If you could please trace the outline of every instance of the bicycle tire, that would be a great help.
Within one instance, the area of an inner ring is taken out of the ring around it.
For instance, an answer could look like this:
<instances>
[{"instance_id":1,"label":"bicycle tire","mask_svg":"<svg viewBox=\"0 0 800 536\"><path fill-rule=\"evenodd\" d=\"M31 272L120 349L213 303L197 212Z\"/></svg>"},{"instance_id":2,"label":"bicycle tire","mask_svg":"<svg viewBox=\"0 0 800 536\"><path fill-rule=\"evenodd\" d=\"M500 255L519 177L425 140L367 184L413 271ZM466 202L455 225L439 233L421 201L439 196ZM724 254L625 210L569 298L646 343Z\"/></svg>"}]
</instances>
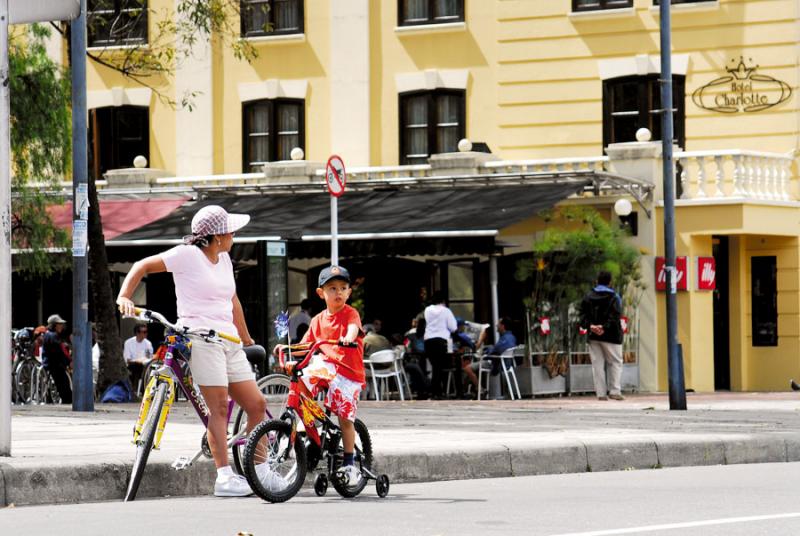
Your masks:
<instances>
[{"instance_id":1,"label":"bicycle tire","mask_svg":"<svg viewBox=\"0 0 800 536\"><path fill-rule=\"evenodd\" d=\"M354 423L356 434L356 463L361 468L365 467L371 471L372 469L373 457L371 439L369 432L365 424L357 418ZM359 495L367 485L368 481L366 477L362 476L361 480L357 486L346 486L337 478L330 478L331 482L336 490L342 497L349 498L353 498ZM339 467L343 454L343 448L338 445L331 445L328 452L335 452L333 472L334 474Z\"/></svg>"},{"instance_id":2,"label":"bicycle tire","mask_svg":"<svg viewBox=\"0 0 800 536\"><path fill-rule=\"evenodd\" d=\"M137 443L136 454L131 472L131 476L125 497L123 502L127 502L135 500L148 458L153 445L158 425L165 401L168 387L166 383L159 383L157 386Z\"/></svg>"},{"instance_id":3,"label":"bicycle tire","mask_svg":"<svg viewBox=\"0 0 800 536\"><path fill-rule=\"evenodd\" d=\"M304 483L307 471L305 449L301 440L295 440L293 447L289 443L291 439L291 427L289 423L277 420L270 420L258 424L252 431L246 444L243 459L245 475L252 490L263 500L273 503L285 502L295 496ZM262 482L257 473L257 466L263 463L269 463L271 469L284 478L291 475L292 480L279 490L272 490ZM269 452L265 461L262 454L257 457L257 449L263 438L268 444ZM296 469L292 471L291 462L288 469L278 464L283 463L282 456L287 455L287 461L294 451L294 465Z\"/></svg>"},{"instance_id":4,"label":"bicycle tire","mask_svg":"<svg viewBox=\"0 0 800 536\"><path fill-rule=\"evenodd\" d=\"M287 375L276 373L264 377L257 381L257 386L267 400L267 412L265 420L270 418L277 419L282 415L286 407L286 403L291 383L290 379ZM233 444L231 448L235 471L240 475L244 475L243 465L242 460L245 446L244 444L238 445ZM237 405L236 414L232 430L232 436L236 436L241 430L246 428L247 424L247 416L243 409Z\"/></svg>"},{"instance_id":5,"label":"bicycle tire","mask_svg":"<svg viewBox=\"0 0 800 536\"><path fill-rule=\"evenodd\" d=\"M33 359L28 358L20 361L15 368L15 387L18 400L24 404L29 404L32 400L33 380L34 372L37 366L37 362Z\"/></svg>"}]
</instances>

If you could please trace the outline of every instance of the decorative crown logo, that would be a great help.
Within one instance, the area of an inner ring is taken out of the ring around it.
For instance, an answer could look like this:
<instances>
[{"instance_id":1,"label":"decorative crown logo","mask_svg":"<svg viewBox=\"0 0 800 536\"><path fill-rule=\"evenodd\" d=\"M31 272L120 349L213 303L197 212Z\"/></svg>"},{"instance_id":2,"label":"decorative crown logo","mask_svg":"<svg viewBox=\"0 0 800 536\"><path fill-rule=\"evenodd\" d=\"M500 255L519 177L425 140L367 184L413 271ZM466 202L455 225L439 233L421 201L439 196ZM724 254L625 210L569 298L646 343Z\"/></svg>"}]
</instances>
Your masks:
<instances>
[{"instance_id":1,"label":"decorative crown logo","mask_svg":"<svg viewBox=\"0 0 800 536\"><path fill-rule=\"evenodd\" d=\"M726 68L726 71L731 74L735 78L739 80L745 80L749 79L751 75L758 67L758 64L751 67L748 67L745 63L742 56L740 56L740 59L736 67L732 68ZM748 58L751 63L753 58ZM735 60L731 60L731 63L735 62Z\"/></svg>"}]
</instances>

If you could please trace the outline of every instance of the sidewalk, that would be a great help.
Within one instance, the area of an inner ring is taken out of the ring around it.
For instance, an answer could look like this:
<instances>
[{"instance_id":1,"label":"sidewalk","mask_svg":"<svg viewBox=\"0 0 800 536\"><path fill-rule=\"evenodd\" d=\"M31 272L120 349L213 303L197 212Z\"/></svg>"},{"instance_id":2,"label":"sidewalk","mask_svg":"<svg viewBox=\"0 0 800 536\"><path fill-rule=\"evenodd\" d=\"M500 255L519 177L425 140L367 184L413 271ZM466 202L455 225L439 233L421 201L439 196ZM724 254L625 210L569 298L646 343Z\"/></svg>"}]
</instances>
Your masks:
<instances>
[{"instance_id":1,"label":"sidewalk","mask_svg":"<svg viewBox=\"0 0 800 536\"><path fill-rule=\"evenodd\" d=\"M516 401L479 401L361 402L358 412L370 429L378 469L388 474L394 483L405 482L719 464L800 461L800 396L790 393L728 393L724 394L688 394L688 412L670 412L666 395L631 395L624 401L599 402L593 397L556 398ZM0 459L0 506L117 500L123 497L134 453L130 438L139 407L134 404L112 405L98 405L94 413L73 413L69 407L39 406L14 407L12 421L12 457ZM199 446L203 428L184 403L174 406L160 450L151 454L138 497L210 494L214 476L213 463L203 460L186 471L176 472L168 466L178 455L191 455Z\"/></svg>"}]
</instances>

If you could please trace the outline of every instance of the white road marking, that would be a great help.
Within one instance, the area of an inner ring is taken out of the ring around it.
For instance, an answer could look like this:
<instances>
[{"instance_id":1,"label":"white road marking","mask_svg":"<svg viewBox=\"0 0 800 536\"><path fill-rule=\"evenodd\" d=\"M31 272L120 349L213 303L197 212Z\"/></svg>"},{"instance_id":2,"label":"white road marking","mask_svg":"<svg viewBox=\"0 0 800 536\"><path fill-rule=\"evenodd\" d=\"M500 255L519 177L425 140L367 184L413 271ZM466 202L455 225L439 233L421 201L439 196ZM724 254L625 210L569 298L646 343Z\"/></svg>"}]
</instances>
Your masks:
<instances>
[{"instance_id":1,"label":"white road marking","mask_svg":"<svg viewBox=\"0 0 800 536\"><path fill-rule=\"evenodd\" d=\"M716 519L701 521L677 523L645 526L617 529L572 533L557 534L552 536L608 536L646 532L652 532L666 530L681 529L697 527L752 522L770 520L795 518L800 517L800 512L795 513L790 513L769 515L742 517Z\"/></svg>"}]
</instances>

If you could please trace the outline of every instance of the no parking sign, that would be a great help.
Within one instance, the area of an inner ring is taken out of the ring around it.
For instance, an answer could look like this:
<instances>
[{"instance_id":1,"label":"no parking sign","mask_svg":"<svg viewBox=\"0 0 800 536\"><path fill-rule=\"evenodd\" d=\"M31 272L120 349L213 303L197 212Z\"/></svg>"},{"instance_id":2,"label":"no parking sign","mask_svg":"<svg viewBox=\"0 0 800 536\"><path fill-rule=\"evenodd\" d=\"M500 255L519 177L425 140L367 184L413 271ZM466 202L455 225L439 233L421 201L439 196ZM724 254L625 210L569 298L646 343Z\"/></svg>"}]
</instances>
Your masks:
<instances>
[{"instance_id":1,"label":"no parking sign","mask_svg":"<svg viewBox=\"0 0 800 536\"><path fill-rule=\"evenodd\" d=\"M342 158L336 155L332 155L328 160L326 166L326 181L328 190L331 195L338 198L345 192L346 176L345 168Z\"/></svg>"}]
</instances>

